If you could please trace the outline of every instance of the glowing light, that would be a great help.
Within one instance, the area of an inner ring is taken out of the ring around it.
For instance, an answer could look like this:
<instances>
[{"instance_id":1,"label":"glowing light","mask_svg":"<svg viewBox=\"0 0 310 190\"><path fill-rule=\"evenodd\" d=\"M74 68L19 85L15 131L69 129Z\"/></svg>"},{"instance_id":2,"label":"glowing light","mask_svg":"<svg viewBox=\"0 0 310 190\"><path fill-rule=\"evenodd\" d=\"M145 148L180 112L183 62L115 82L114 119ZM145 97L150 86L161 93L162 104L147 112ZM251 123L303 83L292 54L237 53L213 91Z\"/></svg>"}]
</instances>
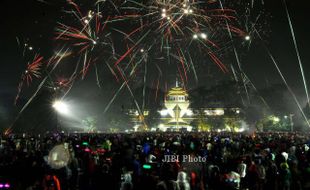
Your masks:
<instances>
[{"instance_id":1,"label":"glowing light","mask_svg":"<svg viewBox=\"0 0 310 190\"><path fill-rule=\"evenodd\" d=\"M193 36L194 39L197 39L198 37L197 33L196 35L195 33Z\"/></svg>"},{"instance_id":2,"label":"glowing light","mask_svg":"<svg viewBox=\"0 0 310 190\"><path fill-rule=\"evenodd\" d=\"M172 17L167 17L167 20L170 20L171 18Z\"/></svg>"},{"instance_id":3,"label":"glowing light","mask_svg":"<svg viewBox=\"0 0 310 190\"><path fill-rule=\"evenodd\" d=\"M279 122L280 120L280 118L278 117L274 117L272 118L274 122Z\"/></svg>"},{"instance_id":4,"label":"glowing light","mask_svg":"<svg viewBox=\"0 0 310 190\"><path fill-rule=\"evenodd\" d=\"M248 41L252 38L248 35L246 37L245 35L245 40Z\"/></svg>"},{"instance_id":5,"label":"glowing light","mask_svg":"<svg viewBox=\"0 0 310 190\"><path fill-rule=\"evenodd\" d=\"M33 50L33 46L32 48L30 45L29 50Z\"/></svg>"},{"instance_id":6,"label":"glowing light","mask_svg":"<svg viewBox=\"0 0 310 190\"><path fill-rule=\"evenodd\" d=\"M58 112L62 114L68 114L69 112L68 106L63 102L58 100L56 100L53 104L53 108Z\"/></svg>"},{"instance_id":7,"label":"glowing light","mask_svg":"<svg viewBox=\"0 0 310 190\"><path fill-rule=\"evenodd\" d=\"M144 49L140 49L140 52L143 53L144 51Z\"/></svg>"},{"instance_id":8,"label":"glowing light","mask_svg":"<svg viewBox=\"0 0 310 190\"><path fill-rule=\"evenodd\" d=\"M166 11L166 9L162 9L162 12L165 13Z\"/></svg>"},{"instance_id":9,"label":"glowing light","mask_svg":"<svg viewBox=\"0 0 310 190\"><path fill-rule=\"evenodd\" d=\"M240 112L240 110L236 110L236 113L239 114Z\"/></svg>"},{"instance_id":10,"label":"glowing light","mask_svg":"<svg viewBox=\"0 0 310 190\"><path fill-rule=\"evenodd\" d=\"M133 127L135 132L137 132L138 131L139 125L136 125Z\"/></svg>"},{"instance_id":11,"label":"glowing light","mask_svg":"<svg viewBox=\"0 0 310 190\"><path fill-rule=\"evenodd\" d=\"M137 111L135 111L135 115L138 116L139 116L139 112Z\"/></svg>"},{"instance_id":12,"label":"glowing light","mask_svg":"<svg viewBox=\"0 0 310 190\"><path fill-rule=\"evenodd\" d=\"M238 133L241 133L245 131L245 128L235 128L234 131Z\"/></svg>"},{"instance_id":13,"label":"glowing light","mask_svg":"<svg viewBox=\"0 0 310 190\"><path fill-rule=\"evenodd\" d=\"M168 114L168 110L162 110L161 112L160 110L160 115L163 116L167 116Z\"/></svg>"},{"instance_id":14,"label":"glowing light","mask_svg":"<svg viewBox=\"0 0 310 190\"><path fill-rule=\"evenodd\" d=\"M215 114L218 115L224 115L224 110L217 109L219 110L215 110Z\"/></svg>"},{"instance_id":15,"label":"glowing light","mask_svg":"<svg viewBox=\"0 0 310 190\"><path fill-rule=\"evenodd\" d=\"M84 22L86 24L90 23L89 22L89 20L85 19Z\"/></svg>"},{"instance_id":16,"label":"glowing light","mask_svg":"<svg viewBox=\"0 0 310 190\"><path fill-rule=\"evenodd\" d=\"M189 126L186 128L188 132L191 132L193 128L194 127Z\"/></svg>"},{"instance_id":17,"label":"glowing light","mask_svg":"<svg viewBox=\"0 0 310 190\"><path fill-rule=\"evenodd\" d=\"M162 13L161 15L164 19L166 17L166 13Z\"/></svg>"},{"instance_id":18,"label":"glowing light","mask_svg":"<svg viewBox=\"0 0 310 190\"><path fill-rule=\"evenodd\" d=\"M216 109L214 110L207 110L203 111L207 114L206 115L218 116L226 114L225 113L223 109Z\"/></svg>"},{"instance_id":19,"label":"glowing light","mask_svg":"<svg viewBox=\"0 0 310 190\"><path fill-rule=\"evenodd\" d=\"M208 36L204 33L202 33L200 34L202 39L206 39L207 37Z\"/></svg>"},{"instance_id":20,"label":"glowing light","mask_svg":"<svg viewBox=\"0 0 310 190\"><path fill-rule=\"evenodd\" d=\"M159 124L158 127L161 131L165 132L167 129L164 124Z\"/></svg>"},{"instance_id":21,"label":"glowing light","mask_svg":"<svg viewBox=\"0 0 310 190\"><path fill-rule=\"evenodd\" d=\"M151 165L145 164L143 166L144 169L151 169Z\"/></svg>"},{"instance_id":22,"label":"glowing light","mask_svg":"<svg viewBox=\"0 0 310 190\"><path fill-rule=\"evenodd\" d=\"M187 8L183 10L184 12L184 14L192 14L193 12L193 10L188 8Z\"/></svg>"},{"instance_id":23,"label":"glowing light","mask_svg":"<svg viewBox=\"0 0 310 190\"><path fill-rule=\"evenodd\" d=\"M88 14L88 18L92 18L92 17L94 13L93 11L89 11Z\"/></svg>"},{"instance_id":24,"label":"glowing light","mask_svg":"<svg viewBox=\"0 0 310 190\"><path fill-rule=\"evenodd\" d=\"M193 115L193 111L191 110L187 110L186 113L188 116L192 116Z\"/></svg>"}]
</instances>

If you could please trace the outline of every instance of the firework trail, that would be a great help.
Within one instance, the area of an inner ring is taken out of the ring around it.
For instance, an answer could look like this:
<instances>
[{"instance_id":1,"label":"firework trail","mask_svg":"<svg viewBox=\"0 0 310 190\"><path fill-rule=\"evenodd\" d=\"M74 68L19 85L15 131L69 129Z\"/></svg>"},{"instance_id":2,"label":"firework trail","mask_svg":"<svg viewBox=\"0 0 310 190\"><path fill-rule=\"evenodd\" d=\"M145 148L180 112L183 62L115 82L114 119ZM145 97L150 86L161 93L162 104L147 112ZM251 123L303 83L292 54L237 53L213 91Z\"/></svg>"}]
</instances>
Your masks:
<instances>
[{"instance_id":1,"label":"firework trail","mask_svg":"<svg viewBox=\"0 0 310 190\"><path fill-rule=\"evenodd\" d=\"M128 0L120 9L135 13L142 16L134 17L133 20L137 26L133 30L126 34L126 39L134 40L140 42L133 45L115 64L118 64L131 54L139 55L135 52L148 49L149 57L158 61L160 59L166 60L167 64L161 64L162 71L166 66L173 62L179 62L174 66L179 70L179 74L185 84L188 79L188 73L191 69L196 79L198 79L194 63L197 61L193 59L191 51L192 47L210 57L209 58L225 73L229 71L217 56L215 51L220 48L217 42L222 40L223 32L226 28L225 23L229 23L229 30L238 36L243 36L243 32L232 24L236 21L234 10L213 8L214 6L210 3L206 2L171 0L163 1L139 2Z\"/></svg>"},{"instance_id":2,"label":"firework trail","mask_svg":"<svg viewBox=\"0 0 310 190\"><path fill-rule=\"evenodd\" d=\"M80 29L69 26L63 24L59 24L56 34L57 35L55 39L58 41L63 41L67 43L70 47L77 51L77 54L83 56L83 62L81 71L82 79L86 76L90 66L94 64L101 54L104 54L104 49L101 49L107 47L112 43L107 38L109 34L102 34L101 38L99 38L99 33L100 35L106 25L101 26L100 22L98 22L99 16L97 13L94 17L95 22L95 26L93 27L90 26L90 20L86 22L81 22L82 29ZM94 13L90 12L88 16L92 19Z\"/></svg>"},{"instance_id":3,"label":"firework trail","mask_svg":"<svg viewBox=\"0 0 310 190\"><path fill-rule=\"evenodd\" d=\"M145 96L146 86L147 82L146 84L147 80L147 63L145 63L144 80L143 78L143 82L144 83L143 90L143 94L142 98L143 96L142 108L142 112L144 112L145 106Z\"/></svg>"},{"instance_id":4,"label":"firework trail","mask_svg":"<svg viewBox=\"0 0 310 190\"><path fill-rule=\"evenodd\" d=\"M79 6L74 0L67 0L68 11L70 18L70 23L59 22L55 30L55 41L63 46L66 51L59 51L44 64L44 69L46 75L33 95L23 107L20 113L24 110L44 85L50 81L48 87L67 96L77 78L84 79L93 67L95 72L97 85L100 89L103 84L100 78L100 69L106 66L117 82L121 82L120 86L105 109L104 114L124 87L129 91L141 116L146 106L145 99L147 81L155 81L156 91L155 100L161 86L159 82L167 83L162 76L173 67L180 77L185 88L192 74L198 83L197 66L202 62L212 61L224 74L229 71L220 58L223 49L231 47L232 41L235 37L244 39L256 25L246 28L246 32L239 28L240 22L236 11L223 6L219 9L217 0L202 1L190 0L169 0L139 1L129 0L125 1L99 0L90 8L85 6ZM24 83L28 84L35 78L43 77L40 71L43 66L43 59L38 55L28 67L22 78L17 98L18 98ZM135 98L130 85L134 78L142 73L143 79L143 100L141 108ZM59 79L55 71L61 61L64 57L69 57L74 64L68 78ZM116 31L124 38L120 41L114 39L111 31ZM242 67L236 49L235 54L239 66ZM151 80L147 78L155 76L157 80ZM252 8L257 1L251 0ZM119 44L115 50L114 45L115 41ZM124 25L119 28L116 23L120 23ZM153 70L159 72L154 74ZM130 24L129 28L126 24Z\"/></svg>"},{"instance_id":5,"label":"firework trail","mask_svg":"<svg viewBox=\"0 0 310 190\"><path fill-rule=\"evenodd\" d=\"M258 31L265 36L267 36L269 31L269 26L266 21L267 21L270 15L265 12L264 5L264 1L246 0L242 0L231 2L233 1L222 0L218 0L220 6L223 10L224 4L231 7L235 7L238 15L238 21L240 26L243 30L242 37L242 46L235 43L239 39L234 39L231 30L228 30L230 24L226 23L228 34L230 38L232 48L238 67L240 73L239 74L247 96L248 103L250 103L250 97L248 93L248 88L246 83L249 81L247 76L242 67L241 60L242 52L245 52L242 47L246 47L248 52L255 37L255 31ZM237 74L238 73L231 64L233 75L236 81L239 81ZM253 83L250 84L254 89L256 91ZM243 101L243 97L241 96L241 97Z\"/></svg>"},{"instance_id":6,"label":"firework trail","mask_svg":"<svg viewBox=\"0 0 310 190\"><path fill-rule=\"evenodd\" d=\"M227 31L232 42L232 45L235 57L240 71L243 72L243 71L240 60L238 53L233 41L233 38L231 30L229 29L229 25L227 21L225 21L225 23L227 27ZM248 93L248 90L244 82L244 80L242 80L243 84L247 97L248 103L250 102L250 97ZM221 9L224 9L221 0L219 0L220 5ZM241 97L243 101L243 97L241 95Z\"/></svg>"},{"instance_id":7,"label":"firework trail","mask_svg":"<svg viewBox=\"0 0 310 190\"><path fill-rule=\"evenodd\" d=\"M294 45L298 60L301 73L305 90L308 105L310 105L310 101L308 91L307 83L306 78L304 72L303 65L301 59L300 52L299 54L299 49L297 43L293 26L291 19L286 2L287 1L283 0L283 2L286 12L289 24L292 37L294 44Z\"/></svg>"},{"instance_id":8,"label":"firework trail","mask_svg":"<svg viewBox=\"0 0 310 190\"><path fill-rule=\"evenodd\" d=\"M65 94L64 97L72 87L74 83L75 79L75 77L72 77L72 76L68 78L64 77L65 76L59 77L56 73L56 75L55 77L49 76L49 79L51 80L47 81L46 89L47 88L52 90L58 94L58 92L61 92Z\"/></svg>"},{"instance_id":9,"label":"firework trail","mask_svg":"<svg viewBox=\"0 0 310 190\"><path fill-rule=\"evenodd\" d=\"M142 112L138 103L135 98L133 93L129 85L128 84L129 80L133 78L134 72L131 72L131 73L130 77L132 78L126 79L124 75L122 76L124 77L123 80L124 80L120 87L116 92L107 105L103 112L104 115L107 111L108 111L110 107L124 87L128 87L127 88L130 94L133 99L139 114L142 115L143 115L143 112ZM122 72L123 74L123 72L120 68L120 72Z\"/></svg>"},{"instance_id":10,"label":"firework trail","mask_svg":"<svg viewBox=\"0 0 310 190\"><path fill-rule=\"evenodd\" d=\"M15 98L14 104L16 105L21 93L23 87L25 82L27 83L27 85L28 87L33 80L33 78L40 78L41 74L41 72L40 72L43 62L43 57L38 54L36 54L33 59L32 61L27 64L27 67L23 74L22 74L20 83L18 85L17 94Z\"/></svg>"},{"instance_id":11,"label":"firework trail","mask_svg":"<svg viewBox=\"0 0 310 190\"><path fill-rule=\"evenodd\" d=\"M246 47L248 51L249 50L256 37L255 35L255 31L259 32L261 36L268 37L271 31L270 30L270 25L268 21L272 18L269 12L267 12L263 1L245 0L237 0L233 1L227 0L219 0L219 3L222 8L224 6L223 5L231 7L235 9L237 15L239 26L242 29L243 33L242 40L244 41L240 43L242 46L238 47L238 44L233 44L235 45L237 49L242 49L242 47Z\"/></svg>"},{"instance_id":12,"label":"firework trail","mask_svg":"<svg viewBox=\"0 0 310 190\"><path fill-rule=\"evenodd\" d=\"M22 108L17 115L17 116L10 127L5 131L5 134L9 134L12 130L14 126L14 125L24 111L29 105L32 101L37 95L38 93L45 84L48 79L50 79L50 76L54 71L62 60L62 59L66 57L67 56L65 56L68 50L68 49L64 51L65 53L61 56L57 58L54 57L49 60L56 60L53 64L53 66L46 76L44 77L38 86L36 90L28 100L23 106ZM61 49L60 51L62 51Z\"/></svg>"},{"instance_id":13,"label":"firework trail","mask_svg":"<svg viewBox=\"0 0 310 190\"><path fill-rule=\"evenodd\" d=\"M254 84L247 75L243 72L242 74L244 79L244 84L249 83L256 93L257 94L258 94L263 103L264 103L265 107L269 109L270 111L270 107L266 101L263 96L262 97L258 90Z\"/></svg>"},{"instance_id":14,"label":"firework trail","mask_svg":"<svg viewBox=\"0 0 310 190\"><path fill-rule=\"evenodd\" d=\"M91 67L94 66L98 88L101 86L98 68L97 64L103 60L118 82L121 77L124 81L128 74L131 78L133 73L137 73L138 68L144 75L144 83L150 75L144 72L155 68L159 71L168 70L172 62L178 72L184 86L187 82L189 78L189 73L193 74L197 83L198 81L198 75L196 71L197 62L201 62L202 58L198 60L193 56L193 52L202 54L217 65L225 74L229 71L218 56L222 44L226 45L224 31L228 29L233 37L233 35L244 37L245 33L233 24L237 24L236 12L231 9L219 9L210 2L203 2L184 0L175 0L144 2L138 2L130 0L122 3L120 7L114 5L116 12L120 15L104 15L98 5L96 11L88 10L86 15L79 5L71 0L67 2L72 6L73 10L71 11L78 22L70 25L59 23L56 32L55 39L68 45L76 55L81 55L82 67L80 72L82 79L85 78ZM127 51L120 55L116 55L110 32L107 27L124 35L123 46L127 47ZM134 28L130 27L130 31L126 32L110 26L107 26L117 21L125 21L130 21ZM109 53L116 60L113 65L105 61ZM143 102L142 109L146 106ZM165 64L159 63L165 60ZM156 89L160 88L158 83ZM128 69L131 65L133 69ZM149 55L146 59L145 54ZM104 51L108 53L103 55ZM99 1L95 4L103 2Z\"/></svg>"},{"instance_id":15,"label":"firework trail","mask_svg":"<svg viewBox=\"0 0 310 190\"><path fill-rule=\"evenodd\" d=\"M114 59L117 55L115 52L113 41L111 35L111 24L117 21L124 20L123 16L119 16L107 13L105 14L101 11L99 3L100 5L104 1L98 1L95 3L96 7L95 11L89 9L85 15L81 7L78 6L78 4L71 0L67 0L68 4L72 6L69 12L75 22L69 25L62 23L58 23L58 27L56 28L55 37L56 42L61 43L71 49L73 57L80 57L76 65L80 65L78 69L82 79L84 79L92 67L94 67L96 75L97 84L99 88L101 87L99 73L98 69L99 67L98 63L110 59L111 55ZM108 66L114 76L115 74L114 68L109 65ZM116 5L109 1L115 7Z\"/></svg>"},{"instance_id":16,"label":"firework trail","mask_svg":"<svg viewBox=\"0 0 310 190\"><path fill-rule=\"evenodd\" d=\"M272 61L278 72L281 78L289 91L293 98L300 111L308 126L309 128L310 126L310 125L309 121L302 108L295 94L291 88L288 84L286 79L282 73L274 57L271 53L270 51L265 44L260 36L261 35L257 32L258 37L260 38L263 45L267 53Z\"/></svg>"},{"instance_id":17,"label":"firework trail","mask_svg":"<svg viewBox=\"0 0 310 190\"><path fill-rule=\"evenodd\" d=\"M219 41L223 40L223 32L226 28L225 23L229 23L228 29L235 35L240 36L244 36L244 32L231 24L237 19L234 17L235 11L230 9L221 9L209 8L207 3L191 1L157 1L145 3L140 3L133 1L127 1L120 9L130 13L130 15L138 15L130 18L134 24L138 25L128 33L121 32L124 36L127 46L127 51L118 58L113 66L124 66L127 68L130 64L135 67L129 72L130 77L139 68L144 74L144 84L142 110L145 110L145 90L147 78L153 76L147 74L148 67L153 67L161 73L157 76L161 76L163 69L166 73L169 67L171 67L171 63L176 63L175 67L178 72L184 86L184 88L189 78L188 74L191 70L197 83L198 81L198 76L195 68L197 60L193 59L192 48L199 51L202 54L208 55L210 60L214 62L225 74L229 71L216 54L220 51L220 45L211 38L213 38ZM156 93L155 100L160 86L157 78ZM159 63L164 59L166 63ZM145 54L150 55L145 59ZM145 64L143 70L141 64ZM110 101L113 102L116 96ZM122 77L126 74L121 74Z\"/></svg>"}]
</instances>

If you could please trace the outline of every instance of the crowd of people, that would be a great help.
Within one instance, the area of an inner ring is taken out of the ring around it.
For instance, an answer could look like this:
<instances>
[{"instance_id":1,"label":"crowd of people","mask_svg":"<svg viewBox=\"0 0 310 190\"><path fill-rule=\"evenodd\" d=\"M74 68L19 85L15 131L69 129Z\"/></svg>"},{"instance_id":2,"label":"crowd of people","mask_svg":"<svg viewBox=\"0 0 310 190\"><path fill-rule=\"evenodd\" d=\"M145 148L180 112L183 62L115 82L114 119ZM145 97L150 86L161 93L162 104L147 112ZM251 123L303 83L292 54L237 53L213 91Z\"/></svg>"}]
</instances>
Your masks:
<instances>
[{"instance_id":1,"label":"crowd of people","mask_svg":"<svg viewBox=\"0 0 310 190\"><path fill-rule=\"evenodd\" d=\"M255 133L249 134L241 133L155 133L93 134L71 134L57 133L42 135L10 135L1 137L0 152L0 189L33 190L101 190L105 189L118 190L186 190L245 189L255 190L270 189L281 190L310 189L310 167L309 134L303 133Z\"/></svg>"}]
</instances>

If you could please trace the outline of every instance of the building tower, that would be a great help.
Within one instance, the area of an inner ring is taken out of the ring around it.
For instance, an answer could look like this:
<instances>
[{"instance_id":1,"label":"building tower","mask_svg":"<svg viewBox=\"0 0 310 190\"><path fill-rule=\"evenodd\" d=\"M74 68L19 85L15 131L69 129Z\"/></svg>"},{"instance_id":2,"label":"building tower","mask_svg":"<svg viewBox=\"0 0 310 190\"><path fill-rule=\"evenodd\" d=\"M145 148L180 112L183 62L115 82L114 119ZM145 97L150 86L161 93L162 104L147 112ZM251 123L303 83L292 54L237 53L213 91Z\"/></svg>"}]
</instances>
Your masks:
<instances>
[{"instance_id":1,"label":"building tower","mask_svg":"<svg viewBox=\"0 0 310 190\"><path fill-rule=\"evenodd\" d=\"M192 131L192 126L191 128L190 123L193 119L192 117L193 113L189 108L190 102L188 98L188 93L182 88L178 86L178 82L176 80L176 86L169 90L164 101L165 109L159 111L161 116L161 124L159 125L159 129L163 131L169 130L170 131L178 131L186 129L188 131Z\"/></svg>"}]
</instances>

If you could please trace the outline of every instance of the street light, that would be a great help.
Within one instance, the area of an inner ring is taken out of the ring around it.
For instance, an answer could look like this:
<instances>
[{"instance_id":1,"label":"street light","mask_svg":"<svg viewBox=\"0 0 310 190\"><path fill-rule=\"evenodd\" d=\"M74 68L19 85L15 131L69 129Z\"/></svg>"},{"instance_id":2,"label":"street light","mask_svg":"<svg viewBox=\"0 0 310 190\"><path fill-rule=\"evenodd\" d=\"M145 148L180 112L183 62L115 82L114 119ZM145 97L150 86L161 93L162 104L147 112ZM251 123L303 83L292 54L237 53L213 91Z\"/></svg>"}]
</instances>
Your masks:
<instances>
[{"instance_id":1,"label":"street light","mask_svg":"<svg viewBox=\"0 0 310 190\"><path fill-rule=\"evenodd\" d=\"M56 100L53 104L52 106L58 113L63 114L68 114L69 112L69 110L67 104L60 100Z\"/></svg>"}]
</instances>

